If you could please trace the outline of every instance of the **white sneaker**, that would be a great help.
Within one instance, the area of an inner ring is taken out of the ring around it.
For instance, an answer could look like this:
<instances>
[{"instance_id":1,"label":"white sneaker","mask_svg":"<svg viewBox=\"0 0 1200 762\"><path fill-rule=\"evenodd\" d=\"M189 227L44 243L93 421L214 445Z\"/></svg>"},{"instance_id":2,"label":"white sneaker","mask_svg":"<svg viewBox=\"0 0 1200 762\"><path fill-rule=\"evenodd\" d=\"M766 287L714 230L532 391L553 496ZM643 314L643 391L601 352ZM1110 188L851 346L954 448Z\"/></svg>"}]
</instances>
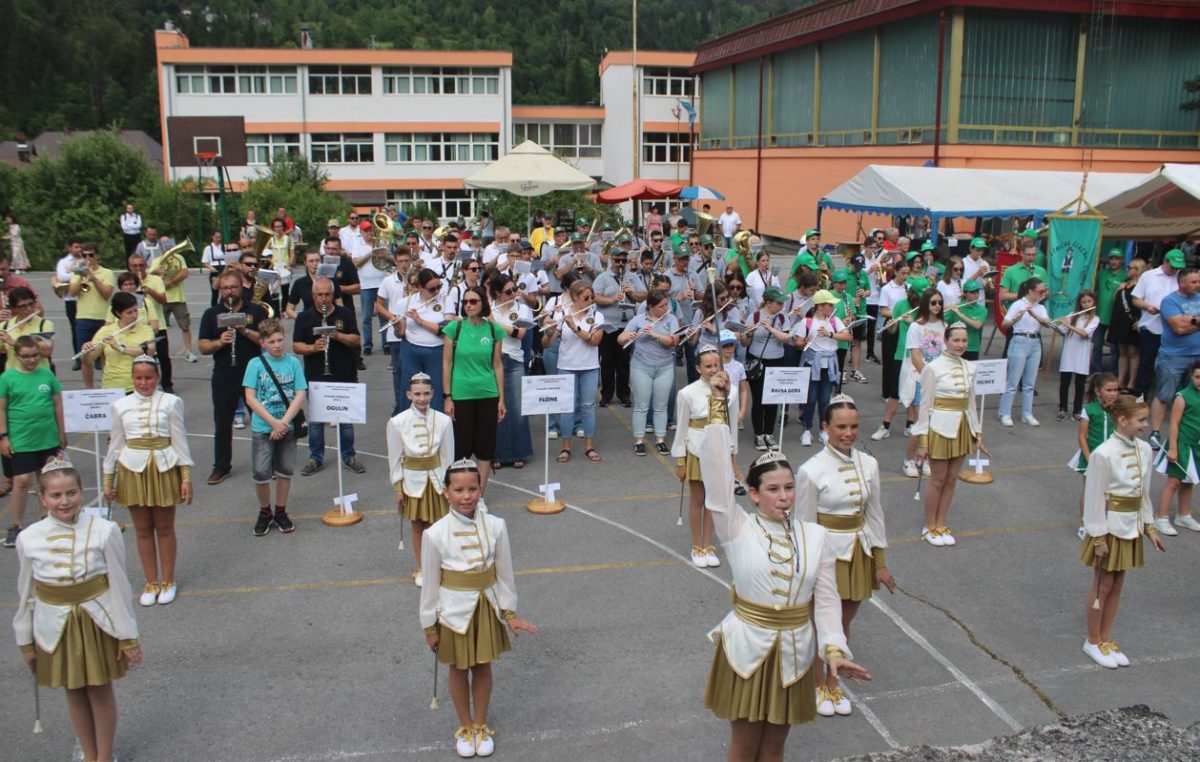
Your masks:
<instances>
[{"instance_id":1,"label":"white sneaker","mask_svg":"<svg viewBox=\"0 0 1200 762\"><path fill-rule=\"evenodd\" d=\"M922 528L921 537L930 545L941 547L944 543L941 535L935 531L932 531L927 528Z\"/></svg>"},{"instance_id":2,"label":"white sneaker","mask_svg":"<svg viewBox=\"0 0 1200 762\"><path fill-rule=\"evenodd\" d=\"M155 605L157 601L159 590L159 584L156 582L149 582L145 585L144 590L139 599L140 605L146 607Z\"/></svg>"},{"instance_id":3,"label":"white sneaker","mask_svg":"<svg viewBox=\"0 0 1200 762\"><path fill-rule=\"evenodd\" d=\"M708 564L707 555L705 549L697 547L693 547L691 554L691 561L692 565L698 568L707 568Z\"/></svg>"},{"instance_id":4,"label":"white sneaker","mask_svg":"<svg viewBox=\"0 0 1200 762\"><path fill-rule=\"evenodd\" d=\"M906 438L912 436L911 429L912 423L906 423L904 430L904 435Z\"/></svg>"},{"instance_id":5,"label":"white sneaker","mask_svg":"<svg viewBox=\"0 0 1200 762\"><path fill-rule=\"evenodd\" d=\"M473 729L465 727L460 727L455 734L455 750L459 757L466 758L473 758L476 754L475 735Z\"/></svg>"},{"instance_id":6,"label":"white sneaker","mask_svg":"<svg viewBox=\"0 0 1200 762\"><path fill-rule=\"evenodd\" d=\"M846 716L852 714L852 706L848 698L842 693L837 686L830 691L835 713L842 716Z\"/></svg>"},{"instance_id":7,"label":"white sneaker","mask_svg":"<svg viewBox=\"0 0 1200 762\"><path fill-rule=\"evenodd\" d=\"M1174 522L1174 526L1186 528L1190 530L1200 532L1200 521L1197 521L1191 514L1183 516L1177 516Z\"/></svg>"},{"instance_id":8,"label":"white sneaker","mask_svg":"<svg viewBox=\"0 0 1200 762\"><path fill-rule=\"evenodd\" d=\"M811 447L813 443L812 433L806 430L802 435L800 441L801 445L807 447Z\"/></svg>"},{"instance_id":9,"label":"white sneaker","mask_svg":"<svg viewBox=\"0 0 1200 762\"><path fill-rule=\"evenodd\" d=\"M423 574L421 570L417 570L413 575L413 579L414 583L417 588L421 588L423 585Z\"/></svg>"},{"instance_id":10,"label":"white sneaker","mask_svg":"<svg viewBox=\"0 0 1200 762\"><path fill-rule=\"evenodd\" d=\"M956 546L956 541L948 527L944 527L939 531L939 536L944 546Z\"/></svg>"},{"instance_id":11,"label":"white sneaker","mask_svg":"<svg viewBox=\"0 0 1200 762\"><path fill-rule=\"evenodd\" d=\"M190 363L194 363L198 362L199 357L194 353L190 351L185 354L186 361Z\"/></svg>"},{"instance_id":12,"label":"white sneaker","mask_svg":"<svg viewBox=\"0 0 1200 762\"><path fill-rule=\"evenodd\" d=\"M881 425L870 437L874 441L880 441L890 437L890 429Z\"/></svg>"},{"instance_id":13,"label":"white sneaker","mask_svg":"<svg viewBox=\"0 0 1200 762\"><path fill-rule=\"evenodd\" d=\"M238 416L234 418L233 428L238 429L244 429L246 424L243 416Z\"/></svg>"},{"instance_id":14,"label":"white sneaker","mask_svg":"<svg viewBox=\"0 0 1200 762\"><path fill-rule=\"evenodd\" d=\"M1035 427L1040 426L1040 422L1032 415L1022 415L1021 419L1024 424Z\"/></svg>"},{"instance_id":15,"label":"white sneaker","mask_svg":"<svg viewBox=\"0 0 1200 762\"><path fill-rule=\"evenodd\" d=\"M171 603L177 598L177 584L173 583L165 583L161 586L161 590L156 601L160 605L166 605Z\"/></svg>"},{"instance_id":16,"label":"white sneaker","mask_svg":"<svg viewBox=\"0 0 1200 762\"><path fill-rule=\"evenodd\" d=\"M1121 652L1119 646L1115 640L1111 640L1106 644L1109 650L1109 654L1116 662L1119 667L1126 667L1130 666L1130 661L1126 655Z\"/></svg>"},{"instance_id":17,"label":"white sneaker","mask_svg":"<svg viewBox=\"0 0 1200 762\"><path fill-rule=\"evenodd\" d=\"M822 444L828 444L828 434L824 431L819 433L819 438Z\"/></svg>"},{"instance_id":18,"label":"white sneaker","mask_svg":"<svg viewBox=\"0 0 1200 762\"><path fill-rule=\"evenodd\" d=\"M480 757L487 757L492 755L495 747L492 729L485 724L475 726L474 731L475 737L476 755Z\"/></svg>"},{"instance_id":19,"label":"white sneaker","mask_svg":"<svg viewBox=\"0 0 1200 762\"><path fill-rule=\"evenodd\" d=\"M1013 427L1014 423L1012 417L1008 415L999 415L999 421L1002 426L1009 427Z\"/></svg>"},{"instance_id":20,"label":"white sneaker","mask_svg":"<svg viewBox=\"0 0 1200 762\"><path fill-rule=\"evenodd\" d=\"M929 465L929 461L927 458L922 464L922 475L926 477L931 477L931 470Z\"/></svg>"},{"instance_id":21,"label":"white sneaker","mask_svg":"<svg viewBox=\"0 0 1200 762\"><path fill-rule=\"evenodd\" d=\"M1082 541L1086 535L1086 531L1085 527L1081 525L1077 531L1077 538Z\"/></svg>"},{"instance_id":22,"label":"white sneaker","mask_svg":"<svg viewBox=\"0 0 1200 762\"><path fill-rule=\"evenodd\" d=\"M1177 536L1178 534L1168 517L1159 517L1154 520L1154 524L1158 532L1167 536Z\"/></svg>"},{"instance_id":23,"label":"white sneaker","mask_svg":"<svg viewBox=\"0 0 1200 762\"><path fill-rule=\"evenodd\" d=\"M918 478L920 474L914 461L906 459L903 464L903 472L906 477L913 478Z\"/></svg>"},{"instance_id":24,"label":"white sneaker","mask_svg":"<svg viewBox=\"0 0 1200 762\"><path fill-rule=\"evenodd\" d=\"M548 434L548 439L555 440L559 439L559 432L555 430L550 430Z\"/></svg>"},{"instance_id":25,"label":"white sneaker","mask_svg":"<svg viewBox=\"0 0 1200 762\"><path fill-rule=\"evenodd\" d=\"M705 550L705 559L707 567L712 568L716 568L721 566L721 563L716 553L716 550L714 546L708 546Z\"/></svg>"},{"instance_id":26,"label":"white sneaker","mask_svg":"<svg viewBox=\"0 0 1200 762\"><path fill-rule=\"evenodd\" d=\"M1085 641L1082 650L1087 655L1096 663L1104 668L1115 669L1118 667L1118 663L1109 651L1108 644L1095 644Z\"/></svg>"},{"instance_id":27,"label":"white sneaker","mask_svg":"<svg viewBox=\"0 0 1200 762\"><path fill-rule=\"evenodd\" d=\"M817 710L818 715L826 717L833 717L836 713L834 703L828 690L823 686L817 688L816 694L817 698Z\"/></svg>"},{"instance_id":28,"label":"white sneaker","mask_svg":"<svg viewBox=\"0 0 1200 762\"><path fill-rule=\"evenodd\" d=\"M585 434L583 428L577 428L575 431L575 437L580 438L584 438Z\"/></svg>"}]
</instances>

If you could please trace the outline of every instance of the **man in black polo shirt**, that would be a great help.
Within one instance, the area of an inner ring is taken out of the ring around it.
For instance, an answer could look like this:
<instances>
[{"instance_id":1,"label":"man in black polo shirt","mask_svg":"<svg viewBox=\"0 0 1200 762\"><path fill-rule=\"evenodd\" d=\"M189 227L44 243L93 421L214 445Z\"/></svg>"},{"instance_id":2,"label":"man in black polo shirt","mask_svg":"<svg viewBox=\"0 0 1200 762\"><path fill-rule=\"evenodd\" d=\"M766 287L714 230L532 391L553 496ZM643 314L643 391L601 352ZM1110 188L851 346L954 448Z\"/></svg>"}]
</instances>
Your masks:
<instances>
[{"instance_id":1,"label":"man in black polo shirt","mask_svg":"<svg viewBox=\"0 0 1200 762\"><path fill-rule=\"evenodd\" d=\"M199 334L200 353L214 357L213 373L211 380L211 394L214 407L214 468L208 480L209 485L219 484L229 476L232 465L232 437L233 421L242 393L242 380L249 361L261 353L257 325L266 318L266 311L259 305L244 301L241 274L227 268L218 279L219 304L205 310L201 319ZM246 316L245 326L235 329L221 329L218 320L220 313L240 313Z\"/></svg>"},{"instance_id":2,"label":"man in black polo shirt","mask_svg":"<svg viewBox=\"0 0 1200 762\"><path fill-rule=\"evenodd\" d=\"M362 340L356 321L349 309L333 304L334 285L331 279L318 277L312 284L313 307L300 313L294 326L293 352L303 359L306 378L310 381L356 383L358 352ZM324 423L309 423L309 460L301 470L301 475L308 476L322 469L325 453L325 438ZM340 424L340 455L346 467L355 473L365 473L365 467L356 459L353 424ZM328 336L317 337L314 328L323 325L336 327L336 331Z\"/></svg>"}]
</instances>

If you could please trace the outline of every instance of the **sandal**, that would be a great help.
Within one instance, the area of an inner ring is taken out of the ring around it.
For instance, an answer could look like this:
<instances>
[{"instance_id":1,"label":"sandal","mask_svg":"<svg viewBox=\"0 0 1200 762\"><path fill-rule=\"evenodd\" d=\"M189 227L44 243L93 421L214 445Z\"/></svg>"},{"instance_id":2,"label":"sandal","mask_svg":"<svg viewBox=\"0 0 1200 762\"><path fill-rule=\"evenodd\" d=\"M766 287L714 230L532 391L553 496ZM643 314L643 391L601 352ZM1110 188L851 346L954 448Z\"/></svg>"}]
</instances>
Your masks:
<instances>
[{"instance_id":1,"label":"sandal","mask_svg":"<svg viewBox=\"0 0 1200 762\"><path fill-rule=\"evenodd\" d=\"M13 488L13 483L11 479L6 479L0 486L0 498L2 498L9 495Z\"/></svg>"},{"instance_id":2,"label":"sandal","mask_svg":"<svg viewBox=\"0 0 1200 762\"><path fill-rule=\"evenodd\" d=\"M563 448L560 452L556 458L556 462L561 463L566 463L570 461L571 455L571 449Z\"/></svg>"},{"instance_id":3,"label":"sandal","mask_svg":"<svg viewBox=\"0 0 1200 762\"><path fill-rule=\"evenodd\" d=\"M517 469L521 469L525 466L525 462L522 460L517 460L512 463L512 468Z\"/></svg>"},{"instance_id":4,"label":"sandal","mask_svg":"<svg viewBox=\"0 0 1200 762\"><path fill-rule=\"evenodd\" d=\"M491 466L491 471L498 471L502 469L503 465L500 461L492 461Z\"/></svg>"},{"instance_id":5,"label":"sandal","mask_svg":"<svg viewBox=\"0 0 1200 762\"><path fill-rule=\"evenodd\" d=\"M601 462L602 459L598 452L593 448L589 448L585 451L585 455L591 462Z\"/></svg>"}]
</instances>

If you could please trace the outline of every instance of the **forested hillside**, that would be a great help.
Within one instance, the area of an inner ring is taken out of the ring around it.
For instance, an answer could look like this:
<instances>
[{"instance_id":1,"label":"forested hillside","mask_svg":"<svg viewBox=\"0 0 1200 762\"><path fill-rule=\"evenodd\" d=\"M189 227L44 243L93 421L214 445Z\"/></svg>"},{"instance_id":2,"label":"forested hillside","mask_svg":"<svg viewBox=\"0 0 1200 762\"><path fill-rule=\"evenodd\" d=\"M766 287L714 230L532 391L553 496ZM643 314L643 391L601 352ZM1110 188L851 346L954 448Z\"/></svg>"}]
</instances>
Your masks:
<instances>
[{"instance_id":1,"label":"forested hillside","mask_svg":"<svg viewBox=\"0 0 1200 762\"><path fill-rule=\"evenodd\" d=\"M158 128L158 103L155 91L153 32L169 19L188 36L193 46L298 47L301 24L311 26L316 47L327 48L500 49L514 52L514 104L585 104L598 99L597 65L605 50L631 47L631 1L625 0L286 0L179 2L161 0L0 0L0 133L7 139L20 130L32 136L47 129L86 129L114 124L155 133ZM702 41L804 4L782 0L641 0L639 7L639 49L692 50Z\"/></svg>"}]
</instances>

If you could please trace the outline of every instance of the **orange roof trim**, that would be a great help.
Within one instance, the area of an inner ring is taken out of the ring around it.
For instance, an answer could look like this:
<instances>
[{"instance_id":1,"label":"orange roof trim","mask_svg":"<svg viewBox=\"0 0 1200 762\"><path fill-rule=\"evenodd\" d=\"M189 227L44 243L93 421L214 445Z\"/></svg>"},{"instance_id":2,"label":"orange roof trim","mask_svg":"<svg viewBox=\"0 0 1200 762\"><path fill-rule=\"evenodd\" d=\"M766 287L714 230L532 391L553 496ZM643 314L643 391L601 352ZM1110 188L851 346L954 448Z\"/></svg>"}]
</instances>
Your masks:
<instances>
[{"instance_id":1,"label":"orange roof trim","mask_svg":"<svg viewBox=\"0 0 1200 762\"><path fill-rule=\"evenodd\" d=\"M690 67L695 63L696 53L691 51L645 51L639 50L637 54L637 62L639 66L665 66ZM632 51L611 51L605 55L600 64L599 69L601 75L609 66L618 65L632 65L633 61Z\"/></svg>"},{"instance_id":2,"label":"orange roof trim","mask_svg":"<svg viewBox=\"0 0 1200 762\"><path fill-rule=\"evenodd\" d=\"M512 118L517 119L548 119L571 120L603 120L605 116L605 109L601 107L573 106L514 106L512 108Z\"/></svg>"},{"instance_id":3,"label":"orange roof trim","mask_svg":"<svg viewBox=\"0 0 1200 762\"><path fill-rule=\"evenodd\" d=\"M159 63L247 64L308 65L383 65L512 67L512 52L471 50L457 51L372 50L356 49L286 49L160 47L157 51Z\"/></svg>"}]
</instances>

